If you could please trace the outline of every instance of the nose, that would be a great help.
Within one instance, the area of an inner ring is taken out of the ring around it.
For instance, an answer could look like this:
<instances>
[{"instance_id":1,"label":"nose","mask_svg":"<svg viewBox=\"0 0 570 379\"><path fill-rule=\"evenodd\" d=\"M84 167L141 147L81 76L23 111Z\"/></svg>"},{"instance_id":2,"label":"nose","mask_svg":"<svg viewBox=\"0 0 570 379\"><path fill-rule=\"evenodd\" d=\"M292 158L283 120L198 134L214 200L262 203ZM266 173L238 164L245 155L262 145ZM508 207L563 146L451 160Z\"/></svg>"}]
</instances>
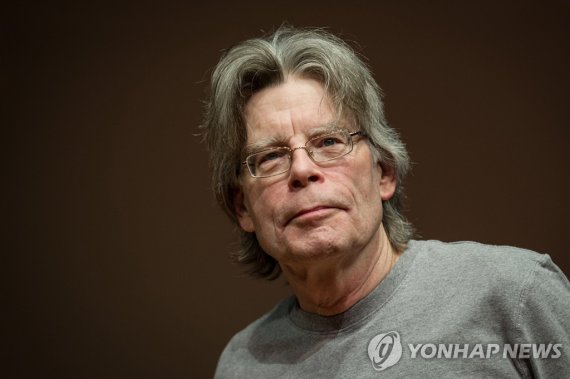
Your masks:
<instances>
[{"instance_id":1,"label":"nose","mask_svg":"<svg viewBox=\"0 0 570 379\"><path fill-rule=\"evenodd\" d=\"M323 179L321 168L310 158L308 150L304 147L294 148L291 154L291 166L289 174L289 187L293 189L300 189L305 187L312 182L317 182Z\"/></svg>"}]
</instances>

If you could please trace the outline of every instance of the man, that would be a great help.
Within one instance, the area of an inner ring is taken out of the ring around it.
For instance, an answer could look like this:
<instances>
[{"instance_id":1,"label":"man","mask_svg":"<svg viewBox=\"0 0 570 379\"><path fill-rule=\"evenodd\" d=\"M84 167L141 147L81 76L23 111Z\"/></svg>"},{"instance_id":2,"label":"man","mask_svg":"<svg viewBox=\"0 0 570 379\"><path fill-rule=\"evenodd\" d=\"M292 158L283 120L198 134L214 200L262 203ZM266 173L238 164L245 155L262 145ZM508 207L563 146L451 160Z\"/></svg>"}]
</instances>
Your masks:
<instances>
[{"instance_id":1,"label":"man","mask_svg":"<svg viewBox=\"0 0 570 379\"><path fill-rule=\"evenodd\" d=\"M367 68L346 43L325 31L281 27L269 37L242 42L225 53L214 71L204 127L213 169L214 190L220 204L242 230L242 250L236 257L253 276L271 279L283 274L295 294L233 337L222 354L216 371L216 378L326 377L361 378L384 376L395 377L570 377L570 284L548 256L509 247L411 240L413 229L400 212L401 186L409 165L408 153L396 132L385 122L379 88Z\"/></svg>"}]
</instances>

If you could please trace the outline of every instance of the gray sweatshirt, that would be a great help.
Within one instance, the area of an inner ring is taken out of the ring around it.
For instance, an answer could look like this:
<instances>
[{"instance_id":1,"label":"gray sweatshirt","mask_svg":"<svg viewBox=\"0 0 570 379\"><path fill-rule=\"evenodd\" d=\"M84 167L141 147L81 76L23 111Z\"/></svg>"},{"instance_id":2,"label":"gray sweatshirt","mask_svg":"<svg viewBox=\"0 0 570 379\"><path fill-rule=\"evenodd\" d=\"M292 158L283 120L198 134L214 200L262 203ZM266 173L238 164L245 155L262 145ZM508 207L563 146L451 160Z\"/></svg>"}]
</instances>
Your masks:
<instances>
[{"instance_id":1,"label":"gray sweatshirt","mask_svg":"<svg viewBox=\"0 0 570 379\"><path fill-rule=\"evenodd\" d=\"M373 292L343 313L329 317L303 312L293 296L280 303L271 311L234 336L220 357L215 378L442 378L511 378L515 377L570 378L570 285L566 277L548 256L526 250L503 246L492 246L469 242L447 243L436 241L410 241L408 247L389 274Z\"/></svg>"}]
</instances>

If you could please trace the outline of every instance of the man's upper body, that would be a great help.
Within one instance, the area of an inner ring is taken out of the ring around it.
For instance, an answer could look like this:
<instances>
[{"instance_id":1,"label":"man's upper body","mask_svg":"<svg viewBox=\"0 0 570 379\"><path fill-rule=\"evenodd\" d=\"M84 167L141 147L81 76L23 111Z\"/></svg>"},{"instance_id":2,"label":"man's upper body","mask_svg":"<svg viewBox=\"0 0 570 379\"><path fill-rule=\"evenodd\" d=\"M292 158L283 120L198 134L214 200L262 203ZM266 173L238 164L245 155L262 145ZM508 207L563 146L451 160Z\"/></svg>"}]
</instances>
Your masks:
<instances>
[{"instance_id":1,"label":"man's upper body","mask_svg":"<svg viewBox=\"0 0 570 379\"><path fill-rule=\"evenodd\" d=\"M242 250L236 260L249 266L251 274L272 279L282 272L296 298L285 303L235 337L222 356L217 377L272 377L368 376L367 371L360 371L363 360L374 363L372 374L394 362L400 340L416 343L479 343L477 339L462 341L462 336L483 338L482 343L532 343L524 333L539 307L531 289L535 279L542 284L546 271L535 275L532 266L556 267L536 257L519 257L524 263L492 253L483 248L468 247L469 254L453 254L449 248L411 242L412 229L401 213L402 181L410 164L404 144L384 119L380 91L366 66L342 40L322 31L281 28L268 38L246 41L230 49L215 68L204 128L212 161L214 190L219 202L242 230ZM560 304L541 315L556 319L568 316L568 281L554 294ZM400 372L422 374L420 360L401 360ZM486 291L476 291L476 283L484 281L488 273L483 269L503 262L511 262L487 278ZM529 318L515 306L522 303L535 308ZM512 373L525 374L524 364L509 363ZM548 332L557 333L566 330L564 322ZM496 367L491 365L485 375L492 376ZM513 285L512 292L496 292ZM339 365L349 365L341 376ZM451 372L464 372L451 364ZM431 372L442 372L432 364ZM502 312L493 314L495 304ZM501 365L500 373L510 372ZM468 265L456 256L464 256ZM473 311L479 304L481 313ZM355 367L348 362L354 357Z\"/></svg>"},{"instance_id":2,"label":"man's upper body","mask_svg":"<svg viewBox=\"0 0 570 379\"><path fill-rule=\"evenodd\" d=\"M500 378L524 377L561 378L570 376L570 304L567 300L570 286L566 278L547 256L520 249L467 242L449 244L436 241L410 241L409 246L388 275L373 292L346 311L334 316L321 316L301 310L294 296L283 301L271 311L234 336L221 356L215 378L268 378L272 377L311 378L333 377L337 378L410 377L443 378L487 377Z\"/></svg>"}]
</instances>

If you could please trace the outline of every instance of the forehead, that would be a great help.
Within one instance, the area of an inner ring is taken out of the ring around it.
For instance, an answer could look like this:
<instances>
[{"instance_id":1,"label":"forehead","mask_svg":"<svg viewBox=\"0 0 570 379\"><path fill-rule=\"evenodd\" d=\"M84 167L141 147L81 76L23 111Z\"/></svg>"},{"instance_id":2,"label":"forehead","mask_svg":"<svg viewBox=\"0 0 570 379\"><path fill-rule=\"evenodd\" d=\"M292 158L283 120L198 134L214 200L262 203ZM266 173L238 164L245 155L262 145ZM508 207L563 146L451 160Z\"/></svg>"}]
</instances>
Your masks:
<instances>
[{"instance_id":1,"label":"forehead","mask_svg":"<svg viewBox=\"0 0 570 379\"><path fill-rule=\"evenodd\" d=\"M299 134L305 135L315 128L320 128L333 122L336 117L335 111L329 96L321 83L313 79L290 77L285 83L266 88L253 95L246 105L244 114L247 128L248 143L256 142L260 139L271 137L289 138Z\"/></svg>"}]
</instances>

